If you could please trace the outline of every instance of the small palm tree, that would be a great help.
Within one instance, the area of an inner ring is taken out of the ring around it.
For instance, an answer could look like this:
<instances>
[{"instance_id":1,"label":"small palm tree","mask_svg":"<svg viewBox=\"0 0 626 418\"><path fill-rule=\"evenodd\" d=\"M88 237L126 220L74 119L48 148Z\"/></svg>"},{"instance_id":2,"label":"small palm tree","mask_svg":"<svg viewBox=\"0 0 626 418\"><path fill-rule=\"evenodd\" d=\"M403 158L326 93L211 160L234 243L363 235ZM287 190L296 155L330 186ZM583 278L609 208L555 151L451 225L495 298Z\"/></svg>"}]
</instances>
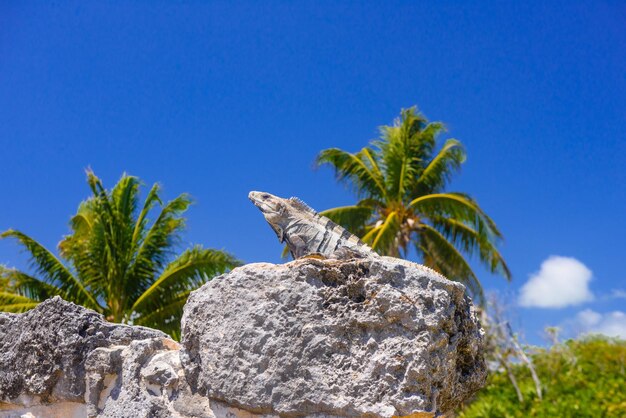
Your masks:
<instances>
[{"instance_id":1,"label":"small palm tree","mask_svg":"<svg viewBox=\"0 0 626 418\"><path fill-rule=\"evenodd\" d=\"M81 203L76 214L70 221L71 233L59 243L59 254L62 261L36 241L20 231L8 230L0 235L16 239L29 253L34 275L0 266L0 284L4 282L4 289L0 289L0 311L22 312L36 306L39 302L56 295L104 314L108 320L158 328L178 337L181 311L189 293L210 278L240 264L232 255L221 251L194 246L176 257L174 250L185 224L183 214L191 203L190 198L184 194L165 204L160 200L158 183L152 187L140 208L139 203L139 179L125 174L109 192L93 172L87 171L87 180L93 195ZM155 214L154 222L150 223L148 216Z\"/></svg>"},{"instance_id":2,"label":"small palm tree","mask_svg":"<svg viewBox=\"0 0 626 418\"><path fill-rule=\"evenodd\" d=\"M490 271L511 279L510 271L496 247L502 236L495 224L468 194L443 192L453 173L459 170L465 159L465 153L460 142L450 138L436 151L436 137L446 129L441 122L430 122L414 108L404 110L392 126L381 126L381 137L355 154L336 148L322 150L317 159L318 165L327 164L333 167L339 180L352 186L360 200L355 205L330 209L321 213L355 233L380 254L407 258L411 249L415 250L423 263L450 278L465 283L475 296L482 301L482 286L463 255L477 255Z\"/></svg>"}]
</instances>

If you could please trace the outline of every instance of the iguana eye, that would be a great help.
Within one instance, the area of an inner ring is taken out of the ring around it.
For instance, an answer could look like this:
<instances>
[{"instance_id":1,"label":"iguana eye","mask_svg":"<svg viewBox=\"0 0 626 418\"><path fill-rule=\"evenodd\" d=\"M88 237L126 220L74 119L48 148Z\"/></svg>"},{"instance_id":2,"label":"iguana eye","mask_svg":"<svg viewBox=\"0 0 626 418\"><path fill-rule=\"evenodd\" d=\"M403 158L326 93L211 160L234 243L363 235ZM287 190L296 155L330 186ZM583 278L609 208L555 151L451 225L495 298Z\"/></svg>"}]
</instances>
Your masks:
<instances>
[{"instance_id":1,"label":"iguana eye","mask_svg":"<svg viewBox=\"0 0 626 418\"><path fill-rule=\"evenodd\" d=\"M269 199L270 197L270 195L268 194L263 194L261 197L264 199Z\"/></svg>"}]
</instances>

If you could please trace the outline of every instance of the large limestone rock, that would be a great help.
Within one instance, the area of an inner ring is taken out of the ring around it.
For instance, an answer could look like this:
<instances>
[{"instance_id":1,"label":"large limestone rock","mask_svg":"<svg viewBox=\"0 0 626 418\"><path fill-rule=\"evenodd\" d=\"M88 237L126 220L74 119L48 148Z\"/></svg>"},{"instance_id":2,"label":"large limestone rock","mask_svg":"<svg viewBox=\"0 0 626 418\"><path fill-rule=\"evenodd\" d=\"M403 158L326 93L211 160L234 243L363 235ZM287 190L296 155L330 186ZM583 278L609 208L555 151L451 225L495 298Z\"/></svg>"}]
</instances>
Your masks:
<instances>
[{"instance_id":1,"label":"large limestone rock","mask_svg":"<svg viewBox=\"0 0 626 418\"><path fill-rule=\"evenodd\" d=\"M383 257L344 261L303 259L283 265L255 264L242 267L213 280L192 294L184 310L182 346L155 329L108 323L99 314L54 297L25 314L0 314L0 418L103 418L124 417L235 418L262 417L431 416L450 411L484 384L486 369L481 353L482 334L462 285L447 280L420 265Z\"/></svg>"},{"instance_id":2,"label":"large limestone rock","mask_svg":"<svg viewBox=\"0 0 626 418\"><path fill-rule=\"evenodd\" d=\"M450 411L484 385L486 369L481 350L482 332L463 286L445 279L431 270L419 265L383 257L344 261L302 259L284 265L252 264L239 268L208 283L191 295L184 310L181 359L192 390L211 399L257 414L293 416L374 416L386 417L425 413L429 416Z\"/></svg>"}]
</instances>

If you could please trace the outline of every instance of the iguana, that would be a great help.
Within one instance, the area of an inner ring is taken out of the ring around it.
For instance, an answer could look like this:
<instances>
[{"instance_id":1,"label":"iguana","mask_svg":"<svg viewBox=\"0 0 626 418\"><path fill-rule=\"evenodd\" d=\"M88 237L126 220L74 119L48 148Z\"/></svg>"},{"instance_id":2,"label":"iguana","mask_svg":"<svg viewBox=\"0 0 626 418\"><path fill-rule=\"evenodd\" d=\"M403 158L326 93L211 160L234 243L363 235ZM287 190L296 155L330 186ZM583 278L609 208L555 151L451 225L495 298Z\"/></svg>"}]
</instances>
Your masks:
<instances>
[{"instance_id":1,"label":"iguana","mask_svg":"<svg viewBox=\"0 0 626 418\"><path fill-rule=\"evenodd\" d=\"M305 257L310 258L333 259L372 258L384 260L408 267L424 270L442 277L441 274L423 265L399 258L381 256L356 236L327 218L321 215L296 197L285 199L263 192L251 191L248 198L260 209L265 218L277 235L280 242L286 244L294 259Z\"/></svg>"},{"instance_id":2,"label":"iguana","mask_svg":"<svg viewBox=\"0 0 626 418\"><path fill-rule=\"evenodd\" d=\"M288 248L294 259L302 257L323 258L360 258L379 255L359 239L359 238L328 218L319 214L299 199L294 197L287 199L281 198L265 192L251 191L248 198L260 209L265 218L277 235L280 242L287 244Z\"/></svg>"}]
</instances>

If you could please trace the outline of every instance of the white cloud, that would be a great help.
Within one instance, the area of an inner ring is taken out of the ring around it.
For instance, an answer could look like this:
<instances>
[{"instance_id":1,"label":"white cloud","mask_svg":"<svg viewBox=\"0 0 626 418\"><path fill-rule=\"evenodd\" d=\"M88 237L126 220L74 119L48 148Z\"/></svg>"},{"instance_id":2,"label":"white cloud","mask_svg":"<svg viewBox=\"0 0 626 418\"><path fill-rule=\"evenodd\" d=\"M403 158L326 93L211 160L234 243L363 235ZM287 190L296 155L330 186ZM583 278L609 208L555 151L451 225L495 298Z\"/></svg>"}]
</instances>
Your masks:
<instances>
[{"instance_id":1,"label":"white cloud","mask_svg":"<svg viewBox=\"0 0 626 418\"><path fill-rule=\"evenodd\" d=\"M589 329L599 324L602 320L602 315L590 309L585 309L577 314L576 321L579 326L584 329Z\"/></svg>"},{"instance_id":2,"label":"white cloud","mask_svg":"<svg viewBox=\"0 0 626 418\"><path fill-rule=\"evenodd\" d=\"M556 256L551 256L542 262L539 272L532 274L528 281L523 285L520 291L519 304L525 307L558 308L580 304L594 299L594 297L588 286L592 276L592 271L576 258Z\"/></svg>"},{"instance_id":3,"label":"white cloud","mask_svg":"<svg viewBox=\"0 0 626 418\"><path fill-rule=\"evenodd\" d=\"M621 289L613 289L611 293L611 298L616 299L626 299L626 291Z\"/></svg>"},{"instance_id":4,"label":"white cloud","mask_svg":"<svg viewBox=\"0 0 626 418\"><path fill-rule=\"evenodd\" d=\"M612 337L618 337L626 339L626 313L619 311L615 311L604 314L601 314L590 309L585 309L577 314L574 322L579 333L590 334L603 334Z\"/></svg>"}]
</instances>

